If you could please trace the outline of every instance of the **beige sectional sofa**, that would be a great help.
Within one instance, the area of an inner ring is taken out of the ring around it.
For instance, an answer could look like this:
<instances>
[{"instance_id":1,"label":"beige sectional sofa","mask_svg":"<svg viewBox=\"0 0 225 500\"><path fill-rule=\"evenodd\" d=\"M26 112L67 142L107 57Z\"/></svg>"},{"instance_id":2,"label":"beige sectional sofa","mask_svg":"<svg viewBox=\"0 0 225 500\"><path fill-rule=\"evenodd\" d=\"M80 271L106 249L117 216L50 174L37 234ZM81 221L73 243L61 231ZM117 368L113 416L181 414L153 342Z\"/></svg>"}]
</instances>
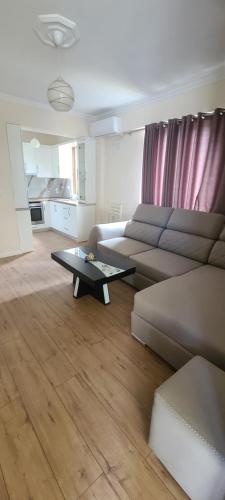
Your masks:
<instances>
[{"instance_id":1,"label":"beige sectional sofa","mask_svg":"<svg viewBox=\"0 0 225 500\"><path fill-rule=\"evenodd\" d=\"M149 346L176 368L181 366L194 355L201 355L225 370L225 215L167 208L141 204L137 209L131 221L122 223L96 225L92 230L88 245L96 246L103 252L128 256L136 266L136 274L129 278L129 282L141 291L136 293L132 315L132 334L141 341Z\"/></svg>"}]
</instances>

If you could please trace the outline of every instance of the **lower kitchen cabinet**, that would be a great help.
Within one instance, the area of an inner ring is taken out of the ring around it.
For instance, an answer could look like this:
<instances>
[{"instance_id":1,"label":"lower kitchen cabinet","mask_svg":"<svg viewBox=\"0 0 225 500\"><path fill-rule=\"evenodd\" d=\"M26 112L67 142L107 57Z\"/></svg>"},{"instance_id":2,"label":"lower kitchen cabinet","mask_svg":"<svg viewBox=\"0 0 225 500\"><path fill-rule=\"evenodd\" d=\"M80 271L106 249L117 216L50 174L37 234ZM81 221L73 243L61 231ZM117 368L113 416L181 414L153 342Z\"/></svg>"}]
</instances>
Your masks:
<instances>
[{"instance_id":1,"label":"lower kitchen cabinet","mask_svg":"<svg viewBox=\"0 0 225 500\"><path fill-rule=\"evenodd\" d=\"M75 237L73 238L78 238L78 233L77 229L78 225L77 220L77 207L72 205L67 205L65 204L62 208L62 231L69 235Z\"/></svg>"},{"instance_id":2,"label":"lower kitchen cabinet","mask_svg":"<svg viewBox=\"0 0 225 500\"><path fill-rule=\"evenodd\" d=\"M88 239L90 231L92 227L95 223L95 205L84 205L86 204L79 205L67 204L53 201L49 201L50 209L50 227L63 233L77 240L78 242L85 241Z\"/></svg>"},{"instance_id":3,"label":"lower kitchen cabinet","mask_svg":"<svg viewBox=\"0 0 225 500\"><path fill-rule=\"evenodd\" d=\"M62 217L63 215L61 206L63 206L60 203L49 201L50 209L50 227L57 230L62 231L62 225L63 227L62 221Z\"/></svg>"}]
</instances>

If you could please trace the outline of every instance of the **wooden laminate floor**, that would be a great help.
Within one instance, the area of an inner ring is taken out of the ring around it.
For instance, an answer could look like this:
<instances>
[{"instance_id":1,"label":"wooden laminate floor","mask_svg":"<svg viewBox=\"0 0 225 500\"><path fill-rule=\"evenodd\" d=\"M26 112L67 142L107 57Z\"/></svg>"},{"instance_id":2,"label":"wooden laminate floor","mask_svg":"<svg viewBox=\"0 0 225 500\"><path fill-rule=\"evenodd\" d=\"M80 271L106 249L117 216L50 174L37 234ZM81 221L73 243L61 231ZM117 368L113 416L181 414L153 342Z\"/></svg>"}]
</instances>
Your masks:
<instances>
[{"instance_id":1,"label":"wooden laminate floor","mask_svg":"<svg viewBox=\"0 0 225 500\"><path fill-rule=\"evenodd\" d=\"M172 369L153 353L147 350L130 336L130 316L135 291L123 282L115 282L109 285L112 304L104 306L88 295L75 301L72 296L72 275L50 259L50 251L74 246L74 242L51 231L35 234L35 251L29 254L0 261L0 500L110 500L185 499L184 493L156 459L148 447L149 415L155 388L171 375Z\"/></svg>"}]
</instances>

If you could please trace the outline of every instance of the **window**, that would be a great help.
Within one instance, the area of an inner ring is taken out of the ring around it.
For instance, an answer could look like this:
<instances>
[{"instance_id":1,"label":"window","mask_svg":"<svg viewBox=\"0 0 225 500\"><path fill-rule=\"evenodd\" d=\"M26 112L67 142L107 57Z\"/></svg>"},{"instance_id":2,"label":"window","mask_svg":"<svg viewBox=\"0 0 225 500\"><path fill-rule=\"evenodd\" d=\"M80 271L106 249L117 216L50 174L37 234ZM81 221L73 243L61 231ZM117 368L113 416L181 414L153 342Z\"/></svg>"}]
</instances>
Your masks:
<instances>
[{"instance_id":1,"label":"window","mask_svg":"<svg viewBox=\"0 0 225 500\"><path fill-rule=\"evenodd\" d=\"M77 171L76 152L77 144L74 142L72 143L71 143L59 145L59 171L60 177L64 178L68 178L71 180L72 194L73 195L77 195Z\"/></svg>"}]
</instances>

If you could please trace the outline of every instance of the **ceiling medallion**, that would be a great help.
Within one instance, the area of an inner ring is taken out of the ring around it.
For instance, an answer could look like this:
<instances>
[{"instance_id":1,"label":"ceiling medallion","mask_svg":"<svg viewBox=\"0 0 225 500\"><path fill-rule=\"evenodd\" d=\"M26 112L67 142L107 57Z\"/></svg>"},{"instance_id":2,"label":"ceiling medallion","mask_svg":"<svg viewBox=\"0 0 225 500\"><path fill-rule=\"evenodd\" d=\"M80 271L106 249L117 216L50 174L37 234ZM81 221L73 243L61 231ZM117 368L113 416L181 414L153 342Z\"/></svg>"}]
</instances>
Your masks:
<instances>
[{"instance_id":1,"label":"ceiling medallion","mask_svg":"<svg viewBox=\"0 0 225 500\"><path fill-rule=\"evenodd\" d=\"M78 28L75 22L57 14L51 14L49 15L39 15L37 20L33 27L34 31L40 40L47 45L57 49L63 49L70 48L79 41L80 36ZM49 103L56 111L67 112L72 109L74 102L74 92L70 84L69 84L60 76L50 84L47 91L47 95Z\"/></svg>"}]
</instances>

